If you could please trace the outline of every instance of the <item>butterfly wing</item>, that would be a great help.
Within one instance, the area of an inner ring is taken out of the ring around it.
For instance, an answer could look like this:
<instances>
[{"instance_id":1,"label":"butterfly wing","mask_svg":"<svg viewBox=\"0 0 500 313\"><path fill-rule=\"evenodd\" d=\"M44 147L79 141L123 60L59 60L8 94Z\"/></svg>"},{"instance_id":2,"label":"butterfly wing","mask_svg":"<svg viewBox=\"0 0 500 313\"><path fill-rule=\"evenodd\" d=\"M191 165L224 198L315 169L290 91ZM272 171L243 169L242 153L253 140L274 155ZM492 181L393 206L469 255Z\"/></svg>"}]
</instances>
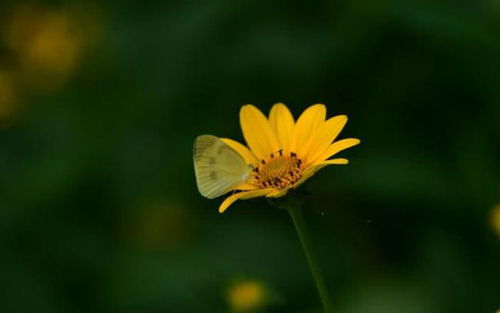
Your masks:
<instances>
[{"instance_id":1,"label":"butterfly wing","mask_svg":"<svg viewBox=\"0 0 500 313\"><path fill-rule=\"evenodd\" d=\"M196 138L194 145L194 149L193 154L195 173L199 192L206 198L212 199L222 195L230 191L235 187L243 182L247 179L251 169L242 157L232 148L217 137L210 135L203 135Z\"/></svg>"}]
</instances>

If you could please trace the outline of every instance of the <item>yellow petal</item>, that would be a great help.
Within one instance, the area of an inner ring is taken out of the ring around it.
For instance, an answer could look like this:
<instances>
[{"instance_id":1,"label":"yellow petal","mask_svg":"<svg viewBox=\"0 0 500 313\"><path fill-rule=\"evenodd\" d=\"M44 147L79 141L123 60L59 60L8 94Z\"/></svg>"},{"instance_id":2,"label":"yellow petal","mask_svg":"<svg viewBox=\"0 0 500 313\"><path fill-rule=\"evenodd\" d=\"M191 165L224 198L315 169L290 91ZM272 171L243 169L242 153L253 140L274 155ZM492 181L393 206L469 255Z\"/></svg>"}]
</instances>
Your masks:
<instances>
[{"instance_id":1,"label":"yellow petal","mask_svg":"<svg viewBox=\"0 0 500 313\"><path fill-rule=\"evenodd\" d=\"M221 140L227 144L232 148L238 152L245 160L248 164L254 164L258 163L258 160L248 148L242 144L234 140L226 138L221 138Z\"/></svg>"},{"instance_id":2,"label":"yellow petal","mask_svg":"<svg viewBox=\"0 0 500 313\"><path fill-rule=\"evenodd\" d=\"M311 159L312 162L320 162L329 158L341 151L359 144L361 140L354 138L347 138L349 139L345 139L337 141L333 143L328 147L324 153L315 159Z\"/></svg>"},{"instance_id":3,"label":"yellow petal","mask_svg":"<svg viewBox=\"0 0 500 313\"><path fill-rule=\"evenodd\" d=\"M347 116L343 115L339 115L329 119L321 125L311 140L308 147L305 147L305 150L308 151L306 156L304 156L306 163L311 163L324 153L329 146L335 139L341 131L347 122Z\"/></svg>"},{"instance_id":4,"label":"yellow petal","mask_svg":"<svg viewBox=\"0 0 500 313\"><path fill-rule=\"evenodd\" d=\"M348 159L342 158L335 158L337 159L333 159L324 161L317 162L316 165L331 165L335 164L340 165L345 165L349 163Z\"/></svg>"},{"instance_id":5,"label":"yellow petal","mask_svg":"<svg viewBox=\"0 0 500 313\"><path fill-rule=\"evenodd\" d=\"M269 121L272 128L275 131L281 150L282 148L287 154L289 151L290 140L294 126L294 119L288 108L282 103L277 103L271 108L269 116Z\"/></svg>"},{"instance_id":6,"label":"yellow petal","mask_svg":"<svg viewBox=\"0 0 500 313\"><path fill-rule=\"evenodd\" d=\"M242 183L244 184L239 185L234 188L234 190L241 190L243 191L254 190L258 188L255 185L247 183Z\"/></svg>"},{"instance_id":7,"label":"yellow petal","mask_svg":"<svg viewBox=\"0 0 500 313\"><path fill-rule=\"evenodd\" d=\"M277 152L280 148L276 136L269 123L269 122L259 109L252 105L244 105L240 111L240 122L243 134L244 137L248 145L256 157L260 159L267 159L271 153Z\"/></svg>"},{"instance_id":8,"label":"yellow petal","mask_svg":"<svg viewBox=\"0 0 500 313\"><path fill-rule=\"evenodd\" d=\"M222 213L227 210L228 207L237 200L240 199L248 199L263 196L273 190L271 189L259 189L257 190L245 191L237 193L234 194L226 198L221 204L219 208L219 213Z\"/></svg>"},{"instance_id":9,"label":"yellow petal","mask_svg":"<svg viewBox=\"0 0 500 313\"><path fill-rule=\"evenodd\" d=\"M314 165L307 168L302 175L302 176L293 186L293 188L297 188L299 186L312 176L318 171L322 168L326 166L327 165L320 164L322 165Z\"/></svg>"},{"instance_id":10,"label":"yellow petal","mask_svg":"<svg viewBox=\"0 0 500 313\"><path fill-rule=\"evenodd\" d=\"M322 104L316 104L306 109L300 116L295 125L292 135L290 150L297 153L301 158L307 153L304 149L308 144L314 134L320 126L325 120L326 114L326 107Z\"/></svg>"},{"instance_id":11,"label":"yellow petal","mask_svg":"<svg viewBox=\"0 0 500 313\"><path fill-rule=\"evenodd\" d=\"M266 197L273 198L278 198L283 196L286 195L289 189L290 188L284 188L280 190L277 189L272 191L266 195Z\"/></svg>"},{"instance_id":12,"label":"yellow petal","mask_svg":"<svg viewBox=\"0 0 500 313\"><path fill-rule=\"evenodd\" d=\"M293 188L297 188L299 186L312 176L318 171L324 167L328 165L339 164L348 164L348 160L343 158L339 158L335 159L319 162L314 165L310 166L306 169L302 175L302 177L294 184Z\"/></svg>"}]
</instances>

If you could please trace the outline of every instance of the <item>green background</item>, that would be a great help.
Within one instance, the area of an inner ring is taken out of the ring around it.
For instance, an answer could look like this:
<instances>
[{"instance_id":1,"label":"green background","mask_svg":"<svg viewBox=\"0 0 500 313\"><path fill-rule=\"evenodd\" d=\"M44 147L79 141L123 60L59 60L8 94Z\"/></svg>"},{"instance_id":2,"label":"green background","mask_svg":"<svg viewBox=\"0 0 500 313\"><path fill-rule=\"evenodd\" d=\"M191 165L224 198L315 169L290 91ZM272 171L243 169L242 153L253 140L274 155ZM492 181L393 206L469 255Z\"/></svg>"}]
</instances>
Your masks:
<instances>
[{"instance_id":1,"label":"green background","mask_svg":"<svg viewBox=\"0 0 500 313\"><path fill-rule=\"evenodd\" d=\"M225 296L228 283L243 277L261 280L273 292L263 312L320 312L320 302L289 215L261 199L237 202L223 216L216 212L221 200L202 199L196 188L192 160L193 138L205 133L242 140L238 117L240 105L252 103L267 113L274 102L285 102L296 116L306 107L318 102L327 104L328 115L347 114L350 119L340 138L361 138L361 145L338 154L351 160L350 165L325 167L301 188L308 192L305 215L330 288L336 313L493 313L500 308L500 260L499 237L490 226L489 215L498 200L500 184L500 2L492 0L468 1L317 1L129 1L97 3L101 33L62 88L45 93L22 90L24 104L15 119L0 129L0 312L119 312L230 312ZM12 1L1 5L1 16L8 16L17 3ZM75 4L66 1L41 4L57 10ZM12 62L6 47L1 45L0 64Z\"/></svg>"}]
</instances>

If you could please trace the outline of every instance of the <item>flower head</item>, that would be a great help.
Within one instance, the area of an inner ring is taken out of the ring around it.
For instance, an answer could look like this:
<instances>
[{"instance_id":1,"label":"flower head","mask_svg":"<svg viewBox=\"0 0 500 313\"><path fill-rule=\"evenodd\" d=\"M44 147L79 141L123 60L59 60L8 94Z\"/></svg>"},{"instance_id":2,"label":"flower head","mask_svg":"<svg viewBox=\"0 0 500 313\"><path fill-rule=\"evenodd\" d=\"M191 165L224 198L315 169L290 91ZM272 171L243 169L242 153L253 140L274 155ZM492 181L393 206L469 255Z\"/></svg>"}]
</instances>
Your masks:
<instances>
[{"instance_id":1,"label":"flower head","mask_svg":"<svg viewBox=\"0 0 500 313\"><path fill-rule=\"evenodd\" d=\"M234 283L228 288L227 293L227 300L233 312L252 312L260 308L265 305L267 293L266 288L263 284L258 281L254 280L244 280Z\"/></svg>"},{"instance_id":2,"label":"flower head","mask_svg":"<svg viewBox=\"0 0 500 313\"><path fill-rule=\"evenodd\" d=\"M286 106L281 103L277 103L271 108L268 118L254 105L244 105L240 111L240 122L244 138L248 147L231 139L224 138L220 139L238 153L251 168L251 173L245 176L245 181L230 189L235 192L223 201L219 208L219 212L223 212L238 199L248 199L262 196L275 198L283 196L291 189L298 187L320 169L330 164L347 164L349 160L342 158L329 159L342 150L359 144L360 140L354 138L335 140L347 122L347 116L339 115L326 119L326 107L322 104L315 104L306 109L296 121Z\"/></svg>"},{"instance_id":3,"label":"flower head","mask_svg":"<svg viewBox=\"0 0 500 313\"><path fill-rule=\"evenodd\" d=\"M500 235L500 203L496 205L495 205L490 214L490 223L493 230L499 237Z\"/></svg>"}]
</instances>

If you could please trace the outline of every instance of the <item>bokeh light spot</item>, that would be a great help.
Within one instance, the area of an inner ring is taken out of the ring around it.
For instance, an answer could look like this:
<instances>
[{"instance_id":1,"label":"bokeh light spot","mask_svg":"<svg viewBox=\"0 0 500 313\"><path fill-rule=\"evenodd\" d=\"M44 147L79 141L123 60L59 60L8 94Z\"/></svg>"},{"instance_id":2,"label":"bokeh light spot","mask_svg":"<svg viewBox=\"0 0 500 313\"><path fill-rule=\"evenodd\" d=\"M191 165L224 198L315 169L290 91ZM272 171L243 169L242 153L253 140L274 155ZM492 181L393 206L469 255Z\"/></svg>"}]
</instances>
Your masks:
<instances>
[{"instance_id":1,"label":"bokeh light spot","mask_svg":"<svg viewBox=\"0 0 500 313\"><path fill-rule=\"evenodd\" d=\"M256 310L262 307L265 303L265 295L266 293L265 288L262 283L254 280L245 280L232 284L227 291L227 299L231 308L235 312L251 312Z\"/></svg>"}]
</instances>

